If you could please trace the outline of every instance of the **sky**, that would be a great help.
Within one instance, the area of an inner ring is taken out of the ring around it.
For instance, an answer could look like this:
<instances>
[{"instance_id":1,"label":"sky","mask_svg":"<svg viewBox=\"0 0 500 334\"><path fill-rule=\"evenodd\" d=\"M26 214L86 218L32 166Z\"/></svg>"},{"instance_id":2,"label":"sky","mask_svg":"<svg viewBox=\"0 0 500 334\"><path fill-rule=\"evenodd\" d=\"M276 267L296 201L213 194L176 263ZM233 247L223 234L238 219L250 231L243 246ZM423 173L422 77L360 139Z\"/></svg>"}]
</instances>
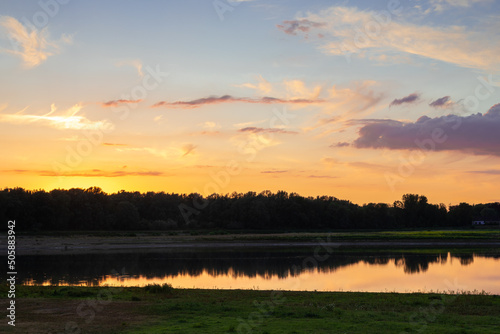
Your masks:
<instances>
[{"instance_id":1,"label":"sky","mask_svg":"<svg viewBox=\"0 0 500 334\"><path fill-rule=\"evenodd\" d=\"M3 1L0 7L0 149L0 188L48 189L97 186L110 193L121 190L211 194L270 190L294 192L304 196L328 195L358 203L391 203L407 193L422 194L431 202L448 204L497 202L500 173L500 2L491 0L284 1L236 0L131 1L63 0L19 1Z\"/></svg>"}]
</instances>

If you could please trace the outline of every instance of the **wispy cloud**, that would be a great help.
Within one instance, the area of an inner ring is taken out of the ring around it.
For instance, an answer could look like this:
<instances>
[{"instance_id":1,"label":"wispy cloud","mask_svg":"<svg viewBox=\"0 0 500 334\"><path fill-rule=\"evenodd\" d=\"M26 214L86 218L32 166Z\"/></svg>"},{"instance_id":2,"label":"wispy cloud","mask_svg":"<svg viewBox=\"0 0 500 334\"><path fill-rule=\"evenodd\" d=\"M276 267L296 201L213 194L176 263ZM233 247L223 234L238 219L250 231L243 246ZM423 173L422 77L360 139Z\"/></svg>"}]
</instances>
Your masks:
<instances>
[{"instance_id":1,"label":"wispy cloud","mask_svg":"<svg viewBox=\"0 0 500 334\"><path fill-rule=\"evenodd\" d=\"M452 100L451 101L450 96L444 96L444 97L437 99L430 103L429 106L436 108L442 108L444 109L452 107L454 104Z\"/></svg>"},{"instance_id":2,"label":"wispy cloud","mask_svg":"<svg viewBox=\"0 0 500 334\"><path fill-rule=\"evenodd\" d=\"M56 115L57 108L53 103L51 106L51 111L43 115L24 114L23 111L12 114L0 114L0 122L15 124L35 124L52 127L58 129L69 129L80 130L93 129L110 130L114 128L113 124L105 120L99 121L92 121L85 117L86 116L77 115L83 107L81 104L76 104L60 115Z\"/></svg>"},{"instance_id":3,"label":"wispy cloud","mask_svg":"<svg viewBox=\"0 0 500 334\"><path fill-rule=\"evenodd\" d=\"M488 170L484 170L468 171L468 173L479 174L497 175L500 175L500 170L496 169L490 169Z\"/></svg>"},{"instance_id":4,"label":"wispy cloud","mask_svg":"<svg viewBox=\"0 0 500 334\"><path fill-rule=\"evenodd\" d=\"M121 104L136 104L141 102L142 100L143 99L133 100L120 99L118 100L112 100L107 102L103 102L101 105L104 107L115 107Z\"/></svg>"},{"instance_id":5,"label":"wispy cloud","mask_svg":"<svg viewBox=\"0 0 500 334\"><path fill-rule=\"evenodd\" d=\"M300 19L298 20L287 20L283 21L283 24L278 24L277 27L281 30L287 34L292 35L297 35L298 32L306 34L310 32L312 28L317 28L326 27L326 23L322 22L317 22L311 21L307 19Z\"/></svg>"},{"instance_id":6,"label":"wispy cloud","mask_svg":"<svg viewBox=\"0 0 500 334\"><path fill-rule=\"evenodd\" d=\"M345 87L335 85L328 91L329 97L323 105L323 113L319 114L316 124L304 128L305 132L315 130L322 128L320 136L328 135L333 132L343 131L344 127L343 123L355 115L370 114L376 111L381 107L380 103L384 97L384 93L380 91L381 89L380 84L375 81L365 80L367 81L354 82Z\"/></svg>"},{"instance_id":7,"label":"wispy cloud","mask_svg":"<svg viewBox=\"0 0 500 334\"><path fill-rule=\"evenodd\" d=\"M390 104L390 106L395 106L405 104L409 104L414 103L419 101L420 97L420 95L416 93L413 93L405 97L398 99L394 99Z\"/></svg>"},{"instance_id":8,"label":"wispy cloud","mask_svg":"<svg viewBox=\"0 0 500 334\"><path fill-rule=\"evenodd\" d=\"M430 9L439 12L443 11L446 9L454 7L458 7L467 8L479 3L490 3L494 0L430 0L429 4L431 5Z\"/></svg>"},{"instance_id":9,"label":"wispy cloud","mask_svg":"<svg viewBox=\"0 0 500 334\"><path fill-rule=\"evenodd\" d=\"M127 144L115 143L110 143L107 142L102 144L104 146L128 146Z\"/></svg>"},{"instance_id":10,"label":"wispy cloud","mask_svg":"<svg viewBox=\"0 0 500 334\"><path fill-rule=\"evenodd\" d=\"M251 127L247 127L237 130L240 132L259 133L270 133L289 134L298 134L298 132L294 131L290 131L278 128L269 128Z\"/></svg>"},{"instance_id":11,"label":"wispy cloud","mask_svg":"<svg viewBox=\"0 0 500 334\"><path fill-rule=\"evenodd\" d=\"M143 69L142 71L143 66L142 61L138 59L135 59L131 60L124 60L117 63L116 62L116 66L130 66L134 67L137 71L138 76L142 78L144 76Z\"/></svg>"},{"instance_id":12,"label":"wispy cloud","mask_svg":"<svg viewBox=\"0 0 500 334\"><path fill-rule=\"evenodd\" d=\"M179 108L188 109L197 108L201 106L206 105L228 103L236 103L238 102L243 103L266 104L307 104L320 103L324 101L320 100L298 99L283 99L271 97L252 98L240 97L234 97L230 95L224 95L219 97L215 96L188 101L179 101L173 102L161 101L153 105L152 107L162 107Z\"/></svg>"},{"instance_id":13,"label":"wispy cloud","mask_svg":"<svg viewBox=\"0 0 500 334\"><path fill-rule=\"evenodd\" d=\"M209 121L207 121L203 123L203 128L210 129L214 129L218 127L217 123L215 122Z\"/></svg>"},{"instance_id":14,"label":"wispy cloud","mask_svg":"<svg viewBox=\"0 0 500 334\"><path fill-rule=\"evenodd\" d=\"M339 142L334 144L333 144L328 147L333 148L347 147L351 145L350 143L346 142Z\"/></svg>"},{"instance_id":15,"label":"wispy cloud","mask_svg":"<svg viewBox=\"0 0 500 334\"><path fill-rule=\"evenodd\" d=\"M63 34L59 40L55 41L50 39L50 38L47 26L41 30L37 30L33 27L29 27L25 26L15 18L8 16L0 16L0 25L6 30L6 37L10 39L13 43L13 49L3 50L6 52L20 57L23 61L26 68L32 68L37 66L44 62L48 57L59 53L63 44L72 44L72 37L68 35Z\"/></svg>"},{"instance_id":16,"label":"wispy cloud","mask_svg":"<svg viewBox=\"0 0 500 334\"><path fill-rule=\"evenodd\" d=\"M142 152L150 154L154 156L159 157L165 159L177 159L182 158L186 156L194 154L194 150L198 147L190 143L182 145L173 145L169 147L165 148L143 147L115 147L116 151L121 152Z\"/></svg>"},{"instance_id":17,"label":"wispy cloud","mask_svg":"<svg viewBox=\"0 0 500 334\"><path fill-rule=\"evenodd\" d=\"M186 144L182 146L183 153L184 152L182 156L184 157L190 154L193 154L195 149L197 148L197 146L192 144Z\"/></svg>"},{"instance_id":18,"label":"wispy cloud","mask_svg":"<svg viewBox=\"0 0 500 334\"><path fill-rule=\"evenodd\" d=\"M309 175L306 177L311 178L328 179L332 179L339 178L335 176L323 175Z\"/></svg>"},{"instance_id":19,"label":"wispy cloud","mask_svg":"<svg viewBox=\"0 0 500 334\"><path fill-rule=\"evenodd\" d=\"M334 85L329 92L331 97L329 101L328 108L333 109L336 113L341 109L345 115L364 113L363 112L372 110L383 98L384 94L380 92L377 92L376 88L378 84L377 82L366 80L368 81L354 82L351 87L342 88Z\"/></svg>"},{"instance_id":20,"label":"wispy cloud","mask_svg":"<svg viewBox=\"0 0 500 334\"><path fill-rule=\"evenodd\" d=\"M200 135L203 136L217 136L221 134L221 132L219 131L200 131L198 132L194 132L189 135L196 136Z\"/></svg>"},{"instance_id":21,"label":"wispy cloud","mask_svg":"<svg viewBox=\"0 0 500 334\"><path fill-rule=\"evenodd\" d=\"M325 36L321 44L320 49L329 54L343 56L356 56L365 57L368 52L377 55L384 55L398 53L410 54L442 61L464 67L488 70L498 69L500 48L500 44L491 42L498 39L499 32L492 28L490 33L485 33L484 28L479 31L462 26L437 26L419 25L401 21L395 16L390 23L381 25L380 32L371 38L363 38L362 42L358 41L359 32L371 26L376 20L378 13L371 11L363 11L353 7L334 6L321 11L317 14L311 13L293 20L284 21L280 29L289 34L309 33L313 30ZM471 4L471 1L464 1L463 3ZM459 4L458 0L453 2ZM489 24L497 24L493 22Z\"/></svg>"},{"instance_id":22,"label":"wispy cloud","mask_svg":"<svg viewBox=\"0 0 500 334\"><path fill-rule=\"evenodd\" d=\"M287 91L287 95L293 99L317 100L322 91L322 86L318 85L311 89L307 87L303 80L285 80L284 83Z\"/></svg>"},{"instance_id":23,"label":"wispy cloud","mask_svg":"<svg viewBox=\"0 0 500 334\"><path fill-rule=\"evenodd\" d=\"M272 90L273 89L271 84L265 79L264 79L262 75L258 75L258 82L257 84L249 83L245 83L240 85L236 85L236 87L240 87L249 88L256 90L263 94L269 94Z\"/></svg>"},{"instance_id":24,"label":"wispy cloud","mask_svg":"<svg viewBox=\"0 0 500 334\"><path fill-rule=\"evenodd\" d=\"M289 171L285 170L264 170L266 171L261 171L262 174L279 174L286 173Z\"/></svg>"},{"instance_id":25,"label":"wispy cloud","mask_svg":"<svg viewBox=\"0 0 500 334\"><path fill-rule=\"evenodd\" d=\"M49 170L39 170L17 169L12 169L10 170L3 170L2 173L15 174L33 174L41 176L74 177L114 177L137 176L166 176L165 172L155 171L126 171L122 170L114 171L109 171L97 169L77 171L63 172L57 172Z\"/></svg>"}]
</instances>

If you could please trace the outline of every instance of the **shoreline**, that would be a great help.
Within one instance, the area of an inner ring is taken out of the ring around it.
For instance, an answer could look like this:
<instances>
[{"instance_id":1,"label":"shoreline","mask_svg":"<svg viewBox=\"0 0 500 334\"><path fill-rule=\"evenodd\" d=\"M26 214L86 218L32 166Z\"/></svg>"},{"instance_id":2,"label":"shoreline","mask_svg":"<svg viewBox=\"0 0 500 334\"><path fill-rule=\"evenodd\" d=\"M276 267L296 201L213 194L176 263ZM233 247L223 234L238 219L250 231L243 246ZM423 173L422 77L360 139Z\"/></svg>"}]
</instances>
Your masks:
<instances>
[{"instance_id":1,"label":"shoreline","mask_svg":"<svg viewBox=\"0 0 500 334\"><path fill-rule=\"evenodd\" d=\"M114 236L110 237L102 236L16 236L16 254L21 255L37 255L74 254L108 252L147 251L178 250L209 248L293 248L323 246L342 249L357 248L426 248L441 247L448 248L452 247L459 248L500 248L500 239L457 239L419 238L414 239L408 238L403 239L373 238L366 240L358 240L351 238L339 238L332 235L311 233L302 235L295 233L293 234L261 235L251 234L236 235L166 236ZM6 244L0 245L0 251L6 251Z\"/></svg>"},{"instance_id":2,"label":"shoreline","mask_svg":"<svg viewBox=\"0 0 500 334\"><path fill-rule=\"evenodd\" d=\"M452 294L432 293L315 292L311 291L180 289L160 286L138 288L26 286L18 286L16 329L25 333L60 333L68 323L82 332L103 334L120 333L132 334L173 332L178 333L305 333L313 330L317 333L345 332L356 333L389 333L398 334L403 332L458 333L466 329L466 333L496 333L500 322L500 297L495 295L459 293ZM0 328L8 327L3 323Z\"/></svg>"}]
</instances>

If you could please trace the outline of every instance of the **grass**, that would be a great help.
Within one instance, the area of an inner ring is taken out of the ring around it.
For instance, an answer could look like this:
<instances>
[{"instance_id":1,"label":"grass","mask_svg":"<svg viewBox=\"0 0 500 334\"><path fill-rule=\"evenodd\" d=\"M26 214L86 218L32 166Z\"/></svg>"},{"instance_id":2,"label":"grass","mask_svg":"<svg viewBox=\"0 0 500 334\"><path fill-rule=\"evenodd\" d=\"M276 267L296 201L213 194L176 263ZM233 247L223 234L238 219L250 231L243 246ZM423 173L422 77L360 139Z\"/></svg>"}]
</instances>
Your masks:
<instances>
[{"instance_id":1,"label":"grass","mask_svg":"<svg viewBox=\"0 0 500 334\"><path fill-rule=\"evenodd\" d=\"M500 326L500 296L464 293L453 294L423 293L400 294L394 293L257 291L253 290L218 290L174 289L168 285L153 285L142 288L71 287L18 286L17 296L18 311L17 330L28 333L42 329L59 333L65 324L72 321L78 325L82 333L124 333L129 334L152 333L309 333L497 333ZM86 305L93 305L95 316L89 321L91 308ZM5 296L6 287L2 286L1 296Z\"/></svg>"},{"instance_id":2,"label":"grass","mask_svg":"<svg viewBox=\"0 0 500 334\"><path fill-rule=\"evenodd\" d=\"M20 235L60 237L91 236L89 237L124 237L128 238L143 237L161 237L179 239L185 238L191 240L284 240L309 241L315 237L328 237L335 241L350 240L439 240L496 240L500 239L500 229L481 229L420 229L398 230L343 230L321 231L300 231L248 230L197 230L155 231L53 231L32 233L23 231Z\"/></svg>"}]
</instances>

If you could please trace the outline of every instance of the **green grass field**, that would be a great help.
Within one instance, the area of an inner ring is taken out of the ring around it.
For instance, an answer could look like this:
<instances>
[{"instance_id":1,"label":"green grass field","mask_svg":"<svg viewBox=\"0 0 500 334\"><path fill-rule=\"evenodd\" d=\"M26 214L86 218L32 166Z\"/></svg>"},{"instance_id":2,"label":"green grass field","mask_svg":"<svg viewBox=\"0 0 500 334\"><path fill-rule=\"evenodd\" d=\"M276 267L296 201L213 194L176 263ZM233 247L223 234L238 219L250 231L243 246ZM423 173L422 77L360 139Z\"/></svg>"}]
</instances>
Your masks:
<instances>
[{"instance_id":1,"label":"green grass field","mask_svg":"<svg viewBox=\"0 0 500 334\"><path fill-rule=\"evenodd\" d=\"M333 292L291 292L277 291L173 289L169 287L152 286L143 288L69 287L35 287L19 286L16 294L18 307L16 330L20 333L126 333L130 334L159 333L349 333L497 333L500 326L500 296L462 293L456 294L420 294ZM6 296L6 291L2 291L2 296Z\"/></svg>"},{"instance_id":2,"label":"green grass field","mask_svg":"<svg viewBox=\"0 0 500 334\"><path fill-rule=\"evenodd\" d=\"M336 240L434 240L442 239L443 240L496 240L500 239L500 229L422 229L398 230L343 230L321 231L305 231L301 230L295 231L253 230L183 230L161 231L55 231L31 233L25 232L18 234L21 236L39 236L62 237L84 236L99 237L146 237L185 238L199 240L309 240L314 237L329 237Z\"/></svg>"}]
</instances>

